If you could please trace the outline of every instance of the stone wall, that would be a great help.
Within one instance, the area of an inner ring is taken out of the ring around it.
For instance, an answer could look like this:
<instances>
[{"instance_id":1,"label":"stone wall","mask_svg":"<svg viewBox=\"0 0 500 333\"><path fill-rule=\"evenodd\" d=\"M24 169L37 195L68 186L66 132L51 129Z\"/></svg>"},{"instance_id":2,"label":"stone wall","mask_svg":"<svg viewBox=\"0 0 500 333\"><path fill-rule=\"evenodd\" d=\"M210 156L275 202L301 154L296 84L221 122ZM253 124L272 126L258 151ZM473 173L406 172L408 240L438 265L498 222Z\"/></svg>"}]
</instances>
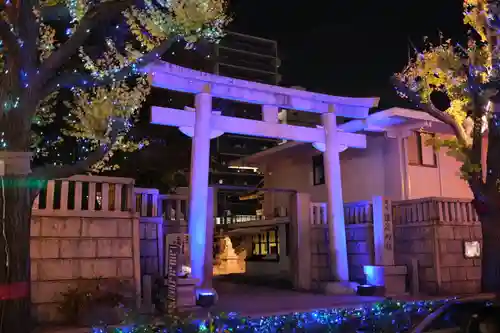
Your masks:
<instances>
[{"instance_id":1,"label":"stone wall","mask_svg":"<svg viewBox=\"0 0 500 333\"><path fill-rule=\"evenodd\" d=\"M141 260L140 265L142 275L148 275L157 276L163 274L164 268L165 235L172 233L187 233L187 224L186 220L187 212L187 196L183 195L160 195L158 189L136 188L134 190L136 210L140 217L140 253Z\"/></svg>"},{"instance_id":2,"label":"stone wall","mask_svg":"<svg viewBox=\"0 0 500 333\"><path fill-rule=\"evenodd\" d=\"M162 227L163 223L163 219L161 216L161 207L158 205L160 197L158 189L140 188L134 188L135 208L140 218L139 230L140 240L140 265L141 275L150 275L155 276L159 275L162 270L163 247L164 239Z\"/></svg>"},{"instance_id":3,"label":"stone wall","mask_svg":"<svg viewBox=\"0 0 500 333\"><path fill-rule=\"evenodd\" d=\"M428 294L435 294L438 292L436 278L436 267L434 258L435 248L433 240L434 238L434 226L428 224L408 225L396 225L394 228L394 254L395 264L408 267L409 277L409 283L412 279L412 260L416 260L418 264L418 277L419 283L418 290L423 293Z\"/></svg>"},{"instance_id":4,"label":"stone wall","mask_svg":"<svg viewBox=\"0 0 500 333\"><path fill-rule=\"evenodd\" d=\"M36 317L39 321L57 321L63 318L57 308L62 300L62 293L101 280L121 281L126 288L118 291L126 294L138 306L140 299L139 235L139 216L133 211L131 203L133 180L118 178L78 176L57 183L51 180L46 189L34 203L31 228L31 264L32 300Z\"/></svg>"},{"instance_id":5,"label":"stone wall","mask_svg":"<svg viewBox=\"0 0 500 333\"><path fill-rule=\"evenodd\" d=\"M362 224L351 224L346 226L346 236L349 271L350 280L359 283L364 284L366 279L363 268L366 265L374 265L374 248L373 225L368 223Z\"/></svg>"},{"instance_id":6,"label":"stone wall","mask_svg":"<svg viewBox=\"0 0 500 333\"><path fill-rule=\"evenodd\" d=\"M386 267L392 266L402 273L395 274L402 284L400 289L428 295L471 294L479 292L481 275L480 258L470 259L465 258L464 241L482 241L481 230L477 215L470 200L442 198L423 198L421 199L387 202L384 210L377 209L375 214L374 201L357 202L344 204L347 250L350 280L365 284L364 266L376 265ZM332 279L329 268L328 227L326 219L326 203L310 203L311 237L311 278L312 282Z\"/></svg>"},{"instance_id":7,"label":"stone wall","mask_svg":"<svg viewBox=\"0 0 500 333\"><path fill-rule=\"evenodd\" d=\"M481 270L481 259L466 258L464 254L464 241L481 241L482 237L481 228L478 222L469 222L470 225L458 224L440 225L436 226L437 230L439 249L440 279L440 293L445 294L456 294L460 293L471 294L480 292Z\"/></svg>"},{"instance_id":8,"label":"stone wall","mask_svg":"<svg viewBox=\"0 0 500 333\"><path fill-rule=\"evenodd\" d=\"M346 246L348 258L349 272L349 276L350 280L360 283L365 283L365 275L363 269L363 265L374 265L374 259L373 214L371 203L363 201L363 202L348 203L344 204L345 210L346 236ZM312 280L320 282L331 280L331 275L328 242L328 227L326 213L326 203L311 203L311 268Z\"/></svg>"},{"instance_id":9,"label":"stone wall","mask_svg":"<svg viewBox=\"0 0 500 333\"><path fill-rule=\"evenodd\" d=\"M418 275L420 292L428 294L473 294L480 291L481 268L479 259L466 259L464 252L464 241L482 240L480 224L470 200L439 198L426 198L397 202L393 202L393 214L395 230L395 254L396 264L412 266L412 258L418 260Z\"/></svg>"},{"instance_id":10,"label":"stone wall","mask_svg":"<svg viewBox=\"0 0 500 333\"><path fill-rule=\"evenodd\" d=\"M34 216L32 220L31 237L31 258L32 298L37 318L42 321L52 321L60 318L57 308L63 292L76 287L82 282L91 279L118 279L135 288L137 277L134 259L134 252L138 250L134 248L134 224L138 224L138 220L134 218L74 217Z\"/></svg>"},{"instance_id":11,"label":"stone wall","mask_svg":"<svg viewBox=\"0 0 500 333\"><path fill-rule=\"evenodd\" d=\"M163 269L161 266L163 263L161 259L164 256L162 243L163 245L164 240L162 241L163 234L161 230L162 228L162 217L140 217L140 259L141 275L148 275L157 276Z\"/></svg>"},{"instance_id":12,"label":"stone wall","mask_svg":"<svg viewBox=\"0 0 500 333\"><path fill-rule=\"evenodd\" d=\"M369 201L358 201L344 204L344 212L346 228L346 241L350 280L363 284L367 282L363 267L366 265L374 265L374 253L373 214L373 204Z\"/></svg>"},{"instance_id":13,"label":"stone wall","mask_svg":"<svg viewBox=\"0 0 500 333\"><path fill-rule=\"evenodd\" d=\"M328 244L329 244L328 235L328 226L326 222L323 224L313 224L310 229L311 245L311 277L314 288L319 288L321 282L330 281L331 277L330 260Z\"/></svg>"}]
</instances>

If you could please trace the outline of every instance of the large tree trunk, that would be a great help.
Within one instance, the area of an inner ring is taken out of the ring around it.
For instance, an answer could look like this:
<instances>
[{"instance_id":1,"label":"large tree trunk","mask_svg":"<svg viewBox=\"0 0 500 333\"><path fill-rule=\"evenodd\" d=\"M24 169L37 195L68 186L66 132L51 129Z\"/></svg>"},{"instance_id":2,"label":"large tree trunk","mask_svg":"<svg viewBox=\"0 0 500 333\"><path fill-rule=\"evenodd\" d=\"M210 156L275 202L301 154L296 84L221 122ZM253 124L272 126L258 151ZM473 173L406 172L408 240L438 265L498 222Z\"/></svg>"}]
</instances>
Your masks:
<instances>
[{"instance_id":1,"label":"large tree trunk","mask_svg":"<svg viewBox=\"0 0 500 333\"><path fill-rule=\"evenodd\" d=\"M26 176L29 172L29 154L25 153L16 154L2 152L0 158L5 164L5 177L0 177L0 333L14 332L19 333L28 333L32 330L30 288L31 283L30 264L30 232L32 203L37 184L27 179Z\"/></svg>"},{"instance_id":2,"label":"large tree trunk","mask_svg":"<svg viewBox=\"0 0 500 333\"><path fill-rule=\"evenodd\" d=\"M31 328L31 317L30 312L31 304L29 291L30 287L30 234L31 212L31 192L27 183L23 184L18 178L4 179L4 186L0 186L0 216L2 224L0 228L0 333L14 332L19 333L29 332Z\"/></svg>"},{"instance_id":3,"label":"large tree trunk","mask_svg":"<svg viewBox=\"0 0 500 333\"><path fill-rule=\"evenodd\" d=\"M495 211L495 213L486 215L481 213L480 218L483 238L482 245L482 278L481 282L482 292L490 293L494 293L500 296L500 223L500 212Z\"/></svg>"}]
</instances>

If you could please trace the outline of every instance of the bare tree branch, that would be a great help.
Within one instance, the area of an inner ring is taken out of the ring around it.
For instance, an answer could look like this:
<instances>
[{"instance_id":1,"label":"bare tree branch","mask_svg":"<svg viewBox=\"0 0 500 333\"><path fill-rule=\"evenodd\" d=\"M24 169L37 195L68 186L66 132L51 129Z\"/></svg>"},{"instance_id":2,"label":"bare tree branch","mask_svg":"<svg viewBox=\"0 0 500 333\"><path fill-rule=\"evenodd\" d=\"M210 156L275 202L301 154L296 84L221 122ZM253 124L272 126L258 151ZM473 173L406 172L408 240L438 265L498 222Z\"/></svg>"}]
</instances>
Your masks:
<instances>
[{"instance_id":1,"label":"bare tree branch","mask_svg":"<svg viewBox=\"0 0 500 333\"><path fill-rule=\"evenodd\" d=\"M30 176L31 179L38 180L48 180L69 177L79 173L88 171L92 166L104 158L111 148L116 142L117 138L125 127L125 123L124 119L113 119L111 125L110 133L109 135L110 139L108 143L102 144L85 159L74 164L59 166L51 165L39 167L34 169Z\"/></svg>"},{"instance_id":2,"label":"bare tree branch","mask_svg":"<svg viewBox=\"0 0 500 333\"><path fill-rule=\"evenodd\" d=\"M39 23L33 11L39 6L39 0L23 0L18 4L19 10L17 20L17 27L20 39L23 45L20 51L20 57L21 67L27 76L28 79L37 72L36 71L38 56L38 51Z\"/></svg>"},{"instance_id":3,"label":"bare tree branch","mask_svg":"<svg viewBox=\"0 0 500 333\"><path fill-rule=\"evenodd\" d=\"M471 165L482 167L477 171L471 172L468 182L476 198L480 197L480 195L484 193L485 185L483 178L482 168L487 166L482 164L483 140L482 128L483 124L482 119L482 107L480 104L476 94L473 94L472 103L473 111L472 116L473 120L472 139L472 143L471 147L468 151L468 155Z\"/></svg>"},{"instance_id":4,"label":"bare tree branch","mask_svg":"<svg viewBox=\"0 0 500 333\"><path fill-rule=\"evenodd\" d=\"M19 46L17 42L17 38L13 31L12 31L11 27L4 19L0 19L0 37L3 41L8 50L19 50Z\"/></svg>"},{"instance_id":5,"label":"bare tree branch","mask_svg":"<svg viewBox=\"0 0 500 333\"><path fill-rule=\"evenodd\" d=\"M142 68L158 58L169 50L175 42L180 41L179 37L172 37L165 40L154 49L140 57L132 63L118 71L102 78L97 78L88 73L74 72L65 72L54 78L47 83L42 91L42 95L45 96L61 88L70 88L77 87L81 88L88 87L98 87L108 85L115 81L120 81L135 73Z\"/></svg>"},{"instance_id":6,"label":"bare tree branch","mask_svg":"<svg viewBox=\"0 0 500 333\"><path fill-rule=\"evenodd\" d=\"M419 108L420 108L425 112L437 119L450 126L456 136L458 141L465 146L470 146L469 140L462 127L460 123L459 125L454 118L450 115L446 113L441 111L433 105L430 101L426 103L422 101L421 97L415 92L408 88L405 83L395 76L391 77L391 81L398 91L405 95L407 98Z\"/></svg>"},{"instance_id":7,"label":"bare tree branch","mask_svg":"<svg viewBox=\"0 0 500 333\"><path fill-rule=\"evenodd\" d=\"M9 23L2 19L0 19L0 38L4 43L9 55L6 60L10 67L12 63L14 63L16 59L19 54L20 49L19 45L17 41L17 37L14 32L13 32Z\"/></svg>"},{"instance_id":8,"label":"bare tree branch","mask_svg":"<svg viewBox=\"0 0 500 333\"><path fill-rule=\"evenodd\" d=\"M40 68L40 72L33 86L39 88L43 87L47 82L77 51L85 42L90 34L91 30L98 25L113 18L131 5L134 0L117 0L102 2L89 10L82 19L76 30L66 42L64 43L43 62Z\"/></svg>"},{"instance_id":9,"label":"bare tree branch","mask_svg":"<svg viewBox=\"0 0 500 333\"><path fill-rule=\"evenodd\" d=\"M17 21L18 13L17 6L17 2L16 0L12 0L10 3L6 3L6 1L0 3L0 11L4 12L7 16L8 20L12 23L18 22Z\"/></svg>"}]
</instances>

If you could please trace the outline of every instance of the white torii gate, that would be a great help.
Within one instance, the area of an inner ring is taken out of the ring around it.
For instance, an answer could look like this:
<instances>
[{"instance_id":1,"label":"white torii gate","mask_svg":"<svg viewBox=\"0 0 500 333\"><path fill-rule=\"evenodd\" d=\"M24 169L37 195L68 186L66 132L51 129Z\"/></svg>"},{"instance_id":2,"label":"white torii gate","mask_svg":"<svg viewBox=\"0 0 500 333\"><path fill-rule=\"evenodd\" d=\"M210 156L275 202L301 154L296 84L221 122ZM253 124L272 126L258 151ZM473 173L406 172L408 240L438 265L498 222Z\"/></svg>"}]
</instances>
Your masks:
<instances>
[{"instance_id":1,"label":"white torii gate","mask_svg":"<svg viewBox=\"0 0 500 333\"><path fill-rule=\"evenodd\" d=\"M192 70L164 62L158 62L148 66L146 70L150 75L154 87L196 94L194 111L159 107L153 107L151 113L151 123L178 127L193 137L190 180L189 227L192 276L199 280L200 287L211 287L207 274L212 271L203 266L211 264L211 251L207 251L207 233L207 215L210 139L225 133L230 133L290 140L318 144L325 147L325 172L328 195L327 211L328 215L330 252L332 272L340 281L349 281L339 152L349 147L366 148L366 135L341 131L337 127L336 117L340 116L349 118L366 119L370 108L378 105L378 98L356 98L338 97L224 77ZM224 116L212 110L212 97L262 105L263 120L254 120ZM279 123L278 116L279 108L291 109L319 113L322 117L323 127L313 128L283 124Z\"/></svg>"}]
</instances>

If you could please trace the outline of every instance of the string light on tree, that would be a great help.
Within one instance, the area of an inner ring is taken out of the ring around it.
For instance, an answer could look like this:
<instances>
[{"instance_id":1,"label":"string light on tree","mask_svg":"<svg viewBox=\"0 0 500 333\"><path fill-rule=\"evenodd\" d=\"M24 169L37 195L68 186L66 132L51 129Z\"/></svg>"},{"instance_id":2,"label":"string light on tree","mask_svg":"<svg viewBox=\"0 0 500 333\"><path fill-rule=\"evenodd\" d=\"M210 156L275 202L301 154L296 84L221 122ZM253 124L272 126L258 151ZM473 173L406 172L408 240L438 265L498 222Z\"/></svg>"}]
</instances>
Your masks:
<instances>
[{"instance_id":1,"label":"string light on tree","mask_svg":"<svg viewBox=\"0 0 500 333\"><path fill-rule=\"evenodd\" d=\"M163 49L168 49L170 45L184 40L186 50L196 50L194 44L200 37L206 40L215 41L222 36L222 29L229 19L224 14L224 2L220 0L203 0L209 12L201 12L195 3L187 6L175 1L157 4L145 0L144 7L132 7L124 11L126 20L125 24L115 24L112 30L120 34L128 29L140 44L137 48L133 43L125 42L123 48L119 48L116 39L110 36L104 39L104 51L97 59L86 52L84 44L78 50L78 55L83 64L85 71L75 66L71 71L65 70L57 74L61 78L67 76L68 80L61 79L56 81L54 90L67 89L73 93L73 101L65 101L65 107L74 110L80 110L77 114L73 112L64 118L67 125L62 130L63 138L41 138L40 133L35 133L33 141L42 146L34 148L37 155L45 160L53 160L55 164L63 163L66 155L72 160L85 159L89 153L98 148L104 138L102 132L106 121L101 121L100 129L91 128L90 124L94 125L100 120L107 119L102 107L106 105L114 110L106 116L117 114L130 120L104 159L93 167L94 171L116 169L118 165L107 165L116 151L129 152L143 148L149 143L146 138L137 142L128 140L127 133L137 119L137 113L145 97L149 92L149 85L146 78L141 72L142 67L160 57ZM75 33L85 14L92 5L84 0L65 0L71 18L64 34L68 37ZM33 122L38 129L42 129L54 121L54 107L61 108L57 93L41 102ZM56 30L48 24L40 23L40 61L47 59L55 50L58 43ZM108 96L119 90L126 98L116 98L109 102L105 101ZM77 145L77 153L62 153L67 145ZM174 11L179 22L164 21ZM14 103L4 105L6 109L15 107ZM174 31L186 31L181 35L175 35ZM171 42L163 48L157 46L167 42ZM27 72L21 75L27 80ZM86 92L90 88L91 94Z\"/></svg>"},{"instance_id":2,"label":"string light on tree","mask_svg":"<svg viewBox=\"0 0 500 333\"><path fill-rule=\"evenodd\" d=\"M111 161L115 153L135 151L147 144L147 140L129 140L130 129L138 120L139 109L150 89L148 80L141 72L142 67L171 51L171 47L181 39L193 44L201 38L213 41L220 37L227 19L224 0L173 0L163 1L137 0L54 0L27 2L5 0L0 8L0 32L2 43L0 47L0 104L1 108L0 127L4 133L0 136L0 147L6 166L7 178L15 170L17 186L2 186L2 199L0 203L4 232L0 232L1 260L8 269L0 270L0 282L2 286L0 332L30 333L30 324L18 319L30 317L29 268L30 218L34 196L46 180L65 178L91 170L97 172L118 167ZM80 152L89 150L84 161L77 162ZM35 153L38 161L31 163L30 153ZM36 187L24 185L36 178ZM8 265L11 259L18 264Z\"/></svg>"}]
</instances>

